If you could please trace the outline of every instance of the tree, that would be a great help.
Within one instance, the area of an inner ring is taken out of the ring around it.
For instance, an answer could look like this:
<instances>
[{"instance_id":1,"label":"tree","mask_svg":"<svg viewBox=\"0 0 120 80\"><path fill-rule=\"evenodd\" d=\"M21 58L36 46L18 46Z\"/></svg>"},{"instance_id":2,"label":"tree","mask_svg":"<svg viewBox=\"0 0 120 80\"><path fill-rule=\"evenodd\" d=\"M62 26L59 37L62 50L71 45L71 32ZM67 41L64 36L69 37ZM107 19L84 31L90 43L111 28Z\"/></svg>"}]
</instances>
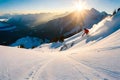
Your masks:
<instances>
[{"instance_id":1,"label":"tree","mask_svg":"<svg viewBox=\"0 0 120 80\"><path fill-rule=\"evenodd\" d=\"M59 40L60 42L64 42L64 36L60 36Z\"/></svg>"},{"instance_id":2,"label":"tree","mask_svg":"<svg viewBox=\"0 0 120 80\"><path fill-rule=\"evenodd\" d=\"M52 39L51 42L55 42L59 41L58 37L56 37Z\"/></svg>"},{"instance_id":3,"label":"tree","mask_svg":"<svg viewBox=\"0 0 120 80\"><path fill-rule=\"evenodd\" d=\"M20 48L25 48L24 45L21 44L19 47Z\"/></svg>"},{"instance_id":4,"label":"tree","mask_svg":"<svg viewBox=\"0 0 120 80\"><path fill-rule=\"evenodd\" d=\"M36 48L34 47L36 46L32 46L32 49Z\"/></svg>"},{"instance_id":5,"label":"tree","mask_svg":"<svg viewBox=\"0 0 120 80\"><path fill-rule=\"evenodd\" d=\"M120 11L120 8L118 8L118 11Z\"/></svg>"},{"instance_id":6,"label":"tree","mask_svg":"<svg viewBox=\"0 0 120 80\"><path fill-rule=\"evenodd\" d=\"M113 15L115 15L117 13L116 10L114 10Z\"/></svg>"}]
</instances>

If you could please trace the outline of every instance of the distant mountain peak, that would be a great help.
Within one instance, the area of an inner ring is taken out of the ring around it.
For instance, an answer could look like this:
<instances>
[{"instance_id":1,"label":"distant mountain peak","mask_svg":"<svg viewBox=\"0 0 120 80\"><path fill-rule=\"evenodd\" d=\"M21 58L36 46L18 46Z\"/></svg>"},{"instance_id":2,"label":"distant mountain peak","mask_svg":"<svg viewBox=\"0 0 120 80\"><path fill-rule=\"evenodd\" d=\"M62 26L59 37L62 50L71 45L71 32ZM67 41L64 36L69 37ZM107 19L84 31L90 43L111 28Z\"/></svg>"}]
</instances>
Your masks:
<instances>
[{"instance_id":1,"label":"distant mountain peak","mask_svg":"<svg viewBox=\"0 0 120 80\"><path fill-rule=\"evenodd\" d=\"M99 12L97 9L93 8L89 9L92 11L98 11Z\"/></svg>"},{"instance_id":2,"label":"distant mountain peak","mask_svg":"<svg viewBox=\"0 0 120 80\"><path fill-rule=\"evenodd\" d=\"M91 7L90 12L97 14L101 13L100 12L94 8L92 8Z\"/></svg>"}]
</instances>

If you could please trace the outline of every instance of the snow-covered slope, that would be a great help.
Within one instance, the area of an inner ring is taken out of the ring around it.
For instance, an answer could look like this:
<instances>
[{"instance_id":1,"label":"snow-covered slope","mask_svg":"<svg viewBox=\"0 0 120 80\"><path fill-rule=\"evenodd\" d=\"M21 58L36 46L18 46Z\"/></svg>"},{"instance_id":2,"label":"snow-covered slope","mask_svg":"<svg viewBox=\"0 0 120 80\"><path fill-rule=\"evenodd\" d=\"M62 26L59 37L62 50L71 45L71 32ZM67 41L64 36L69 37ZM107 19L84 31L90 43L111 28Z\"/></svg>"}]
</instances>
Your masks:
<instances>
[{"instance_id":1,"label":"snow-covered slope","mask_svg":"<svg viewBox=\"0 0 120 80\"><path fill-rule=\"evenodd\" d=\"M118 12L115 16L111 17L108 17L91 29L89 37L86 37L82 38L79 36L83 33L79 33L67 39L66 39L64 43L70 43L71 45L71 42L75 41L75 45L69 49L65 51L60 51L57 49L52 49L49 47L51 44L46 44L41 46L41 48L37 48L33 50L27 50L23 49L13 48L2 46L0 46L0 79L3 80L120 80L120 67L119 63L120 59L120 35L119 37L120 31L119 22L120 16L120 12ZM60 43L56 44L52 44L54 46L59 44ZM93 35L94 37L98 37L93 39Z\"/></svg>"},{"instance_id":2,"label":"snow-covered slope","mask_svg":"<svg viewBox=\"0 0 120 80\"><path fill-rule=\"evenodd\" d=\"M70 48L76 44L78 45L79 42L80 46L87 44L85 43L95 44L93 43L97 42L102 39L106 37L111 34L120 29L120 22L119 24L120 18L120 11L118 12L117 13L117 14L113 16L109 16L107 17L97 24L93 25L93 26L90 30L90 31L89 35L82 37L81 34L82 36L83 32L81 32L69 38L67 38L63 44L62 48L61 49L61 50L65 50Z\"/></svg>"},{"instance_id":3,"label":"snow-covered slope","mask_svg":"<svg viewBox=\"0 0 120 80\"><path fill-rule=\"evenodd\" d=\"M116 79L106 79L109 80L119 80L120 78L120 64L119 66L120 56L119 58L120 54L120 46L119 42L120 44L120 40L119 33L120 35L120 30L117 31L109 36L101 40L96 42L97 43L92 42L87 44L85 44L85 40L76 45L70 49L64 52L65 53L71 54L68 56L75 60L81 63L93 68L98 71L105 73L110 76ZM90 79L93 80L95 79Z\"/></svg>"},{"instance_id":4,"label":"snow-covered slope","mask_svg":"<svg viewBox=\"0 0 120 80\"><path fill-rule=\"evenodd\" d=\"M92 45L88 43L89 45L84 46L80 47L80 44L75 46L68 50L60 52L56 50L43 47L36 51L32 50L27 50L23 49L13 48L8 47L0 46L0 79L3 80L47 80L119 80L120 78L120 66L118 62L120 61L120 52L119 54L120 48L120 40L119 33L120 35L120 30L117 31L108 37L107 37L100 41L95 44Z\"/></svg>"}]
</instances>

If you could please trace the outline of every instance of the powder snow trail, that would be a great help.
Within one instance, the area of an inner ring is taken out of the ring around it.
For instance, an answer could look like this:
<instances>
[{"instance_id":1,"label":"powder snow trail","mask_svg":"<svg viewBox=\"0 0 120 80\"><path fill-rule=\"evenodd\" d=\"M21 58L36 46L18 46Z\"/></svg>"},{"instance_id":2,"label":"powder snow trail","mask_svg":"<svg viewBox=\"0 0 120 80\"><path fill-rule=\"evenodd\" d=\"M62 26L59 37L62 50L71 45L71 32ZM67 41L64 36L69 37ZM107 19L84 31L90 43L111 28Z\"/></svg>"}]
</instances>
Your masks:
<instances>
[{"instance_id":1,"label":"powder snow trail","mask_svg":"<svg viewBox=\"0 0 120 80\"><path fill-rule=\"evenodd\" d=\"M27 79L26 77L26 80L116 80L114 79L113 79L105 74L102 73L97 71L94 69L75 60L66 55L52 54L55 55L50 58L52 59L47 60L47 61L40 65L41 61L39 64L35 64L38 66L32 71L32 74L30 71L30 75Z\"/></svg>"}]
</instances>

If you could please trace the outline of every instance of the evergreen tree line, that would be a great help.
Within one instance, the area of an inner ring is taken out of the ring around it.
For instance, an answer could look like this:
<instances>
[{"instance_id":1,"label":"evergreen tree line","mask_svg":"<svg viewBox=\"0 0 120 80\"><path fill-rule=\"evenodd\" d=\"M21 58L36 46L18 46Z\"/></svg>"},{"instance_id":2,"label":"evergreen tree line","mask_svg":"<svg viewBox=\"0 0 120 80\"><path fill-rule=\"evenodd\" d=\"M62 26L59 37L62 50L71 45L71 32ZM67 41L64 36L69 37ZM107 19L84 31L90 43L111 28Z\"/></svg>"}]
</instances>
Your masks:
<instances>
[{"instance_id":1,"label":"evergreen tree line","mask_svg":"<svg viewBox=\"0 0 120 80\"><path fill-rule=\"evenodd\" d=\"M120 9L119 7L116 11L116 8L113 12L113 15L115 15L118 11L119 13Z\"/></svg>"}]
</instances>

